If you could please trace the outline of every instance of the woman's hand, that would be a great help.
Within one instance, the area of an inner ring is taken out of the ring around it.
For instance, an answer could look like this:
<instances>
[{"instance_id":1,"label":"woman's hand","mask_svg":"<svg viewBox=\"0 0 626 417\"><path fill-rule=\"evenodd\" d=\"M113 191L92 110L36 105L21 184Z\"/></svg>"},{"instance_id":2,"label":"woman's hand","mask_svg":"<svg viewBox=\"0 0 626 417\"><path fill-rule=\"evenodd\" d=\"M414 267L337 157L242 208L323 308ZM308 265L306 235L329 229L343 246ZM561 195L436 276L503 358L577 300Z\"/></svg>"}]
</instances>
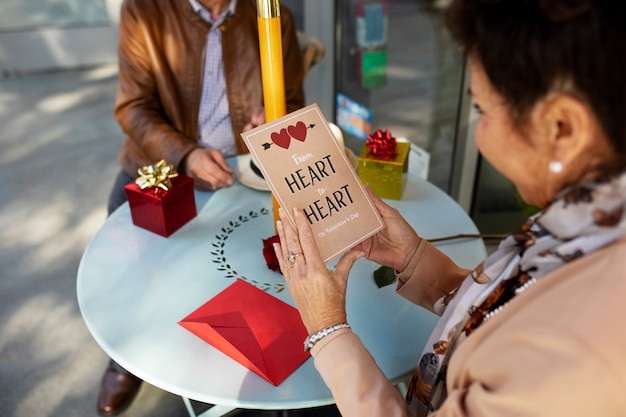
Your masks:
<instances>
[{"instance_id":1,"label":"woman's hand","mask_svg":"<svg viewBox=\"0 0 626 417\"><path fill-rule=\"evenodd\" d=\"M187 155L184 166L185 174L193 179L195 188L204 191L211 191L230 186L234 183L233 172L220 151L201 148L196 148Z\"/></svg>"},{"instance_id":2,"label":"woman's hand","mask_svg":"<svg viewBox=\"0 0 626 417\"><path fill-rule=\"evenodd\" d=\"M332 325L346 322L346 293L348 274L354 263L364 253L352 250L340 259L334 271L328 270L319 253L309 224L305 217L298 209L294 209L293 214L297 229L293 228L282 207L279 212L281 220L276 224L281 244L275 244L274 249L291 295L295 302L305 326L310 335Z\"/></svg>"},{"instance_id":3,"label":"woman's hand","mask_svg":"<svg viewBox=\"0 0 626 417\"><path fill-rule=\"evenodd\" d=\"M379 232L356 246L353 250L364 253L366 258L379 264L391 267L398 271L402 271L405 269L416 250L420 241L420 238L411 226L402 216L397 209L393 208L387 204L380 198L373 193L370 188L366 186L367 191L376 208L381 216L385 227Z\"/></svg>"}]
</instances>

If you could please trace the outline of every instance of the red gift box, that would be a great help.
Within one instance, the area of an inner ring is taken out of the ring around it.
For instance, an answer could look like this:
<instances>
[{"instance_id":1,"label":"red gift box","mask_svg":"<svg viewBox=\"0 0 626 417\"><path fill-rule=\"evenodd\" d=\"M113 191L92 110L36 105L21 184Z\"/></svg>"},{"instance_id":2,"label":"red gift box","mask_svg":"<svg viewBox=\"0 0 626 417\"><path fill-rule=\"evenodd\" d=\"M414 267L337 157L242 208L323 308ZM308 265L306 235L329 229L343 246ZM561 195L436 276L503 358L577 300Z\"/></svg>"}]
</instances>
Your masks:
<instances>
[{"instance_id":1,"label":"red gift box","mask_svg":"<svg viewBox=\"0 0 626 417\"><path fill-rule=\"evenodd\" d=\"M194 193L193 181L189 176L179 175L171 179L172 186L166 191L156 188L147 188L143 190L134 182L125 186L125 191L129 202L133 224L163 236L167 237L173 233L197 215Z\"/></svg>"}]
</instances>

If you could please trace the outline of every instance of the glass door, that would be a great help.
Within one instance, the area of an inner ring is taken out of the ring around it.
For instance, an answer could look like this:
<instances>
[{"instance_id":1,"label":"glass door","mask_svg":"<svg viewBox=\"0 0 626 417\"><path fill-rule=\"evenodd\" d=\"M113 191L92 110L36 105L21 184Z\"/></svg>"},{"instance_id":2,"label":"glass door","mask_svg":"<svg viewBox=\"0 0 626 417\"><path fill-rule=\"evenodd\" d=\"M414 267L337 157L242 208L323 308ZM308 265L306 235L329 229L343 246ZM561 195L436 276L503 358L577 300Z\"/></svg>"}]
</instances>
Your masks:
<instances>
[{"instance_id":1,"label":"glass door","mask_svg":"<svg viewBox=\"0 0 626 417\"><path fill-rule=\"evenodd\" d=\"M363 111L362 123L357 123L353 132L347 131L353 147L363 147L365 136L359 130L389 130L395 138L404 137L430 154L428 180L450 194L453 187L455 152L466 138L459 134L460 113L467 115L468 103L464 101L464 58L453 44L444 26L443 15L447 1L427 0L341 0L338 7L338 36L336 56L336 90L342 100L346 100L346 106L355 105ZM353 119L358 120L358 114Z\"/></svg>"},{"instance_id":2,"label":"glass door","mask_svg":"<svg viewBox=\"0 0 626 417\"><path fill-rule=\"evenodd\" d=\"M119 15L120 0L6 0L0 3L0 68L4 77L24 72L87 66L116 61L117 28L115 24Z\"/></svg>"}]
</instances>

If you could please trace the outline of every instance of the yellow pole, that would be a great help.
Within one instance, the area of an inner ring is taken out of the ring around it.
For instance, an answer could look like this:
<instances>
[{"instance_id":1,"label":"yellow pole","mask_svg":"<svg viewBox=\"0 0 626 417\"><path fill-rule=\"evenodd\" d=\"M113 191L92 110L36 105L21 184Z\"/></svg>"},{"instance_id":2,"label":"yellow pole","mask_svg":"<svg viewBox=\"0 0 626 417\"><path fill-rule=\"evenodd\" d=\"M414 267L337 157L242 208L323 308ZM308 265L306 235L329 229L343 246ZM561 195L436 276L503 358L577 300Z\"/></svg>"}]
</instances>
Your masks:
<instances>
[{"instance_id":1,"label":"yellow pole","mask_svg":"<svg viewBox=\"0 0 626 417\"><path fill-rule=\"evenodd\" d=\"M270 122L286 114L286 104L284 84L284 71L282 49L282 41L280 19L280 5L279 0L257 0L257 15L259 38L261 70L262 74L263 93L266 122ZM272 195L274 218L275 222L278 218L278 203Z\"/></svg>"}]
</instances>

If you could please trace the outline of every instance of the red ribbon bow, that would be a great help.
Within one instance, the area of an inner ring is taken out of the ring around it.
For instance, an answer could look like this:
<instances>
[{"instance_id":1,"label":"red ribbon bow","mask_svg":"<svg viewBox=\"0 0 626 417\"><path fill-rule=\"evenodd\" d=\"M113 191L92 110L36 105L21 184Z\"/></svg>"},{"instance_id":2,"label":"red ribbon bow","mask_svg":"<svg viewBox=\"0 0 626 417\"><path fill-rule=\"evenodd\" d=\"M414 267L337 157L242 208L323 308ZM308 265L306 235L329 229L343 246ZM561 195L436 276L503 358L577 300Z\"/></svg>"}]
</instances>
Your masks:
<instances>
[{"instance_id":1,"label":"red ribbon bow","mask_svg":"<svg viewBox=\"0 0 626 417\"><path fill-rule=\"evenodd\" d=\"M366 146L370 149L370 153L375 159L388 160L394 159L398 152L395 139L388 130L383 131L380 129L374 133L369 135L366 141Z\"/></svg>"}]
</instances>

